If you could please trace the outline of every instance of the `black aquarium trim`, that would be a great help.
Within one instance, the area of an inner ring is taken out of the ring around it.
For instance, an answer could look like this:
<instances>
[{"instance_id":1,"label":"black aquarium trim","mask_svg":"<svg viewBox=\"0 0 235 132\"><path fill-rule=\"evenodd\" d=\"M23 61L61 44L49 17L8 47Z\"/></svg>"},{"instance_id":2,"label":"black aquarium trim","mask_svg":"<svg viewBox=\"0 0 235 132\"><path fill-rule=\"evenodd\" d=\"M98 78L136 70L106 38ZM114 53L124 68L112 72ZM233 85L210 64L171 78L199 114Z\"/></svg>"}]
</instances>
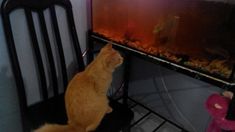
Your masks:
<instances>
[{"instance_id":1,"label":"black aquarium trim","mask_svg":"<svg viewBox=\"0 0 235 132\"><path fill-rule=\"evenodd\" d=\"M110 39L106 38L105 37L92 32L90 32L89 35L89 41L95 41L109 43L113 44L115 48L122 51L127 52L132 55L143 59L147 61L149 61L153 63L158 64L167 68L187 75L191 77L214 85L224 89L228 89L235 86L235 82L230 78L230 79L218 77L219 76L208 74L210 73L205 73L201 71L188 67L184 66L157 56L152 54L146 53L137 49L135 49L126 45L124 45L118 42L116 42Z\"/></svg>"}]
</instances>

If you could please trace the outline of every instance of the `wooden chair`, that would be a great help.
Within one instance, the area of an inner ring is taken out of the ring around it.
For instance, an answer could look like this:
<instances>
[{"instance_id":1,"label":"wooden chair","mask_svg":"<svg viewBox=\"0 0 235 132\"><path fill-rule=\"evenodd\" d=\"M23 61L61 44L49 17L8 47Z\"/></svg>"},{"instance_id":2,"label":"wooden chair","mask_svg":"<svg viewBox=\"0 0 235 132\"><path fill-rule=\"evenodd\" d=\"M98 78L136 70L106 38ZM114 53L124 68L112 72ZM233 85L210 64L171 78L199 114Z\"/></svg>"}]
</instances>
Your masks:
<instances>
[{"instance_id":1,"label":"wooden chair","mask_svg":"<svg viewBox=\"0 0 235 132\"><path fill-rule=\"evenodd\" d=\"M58 54L59 61L60 73L63 78L63 87L65 92L68 81L68 76L64 51L61 38L60 29L57 19L58 19L57 14L55 9L55 5L63 7L66 12L66 18L67 24L71 38L72 42L73 52L75 53L76 59L75 59L78 65L77 71L79 72L85 69L85 67L79 43L75 26L72 9L72 6L69 0L4 0L2 4L1 9L2 16L4 29L7 42L7 46L16 83L20 106L21 115L23 127L23 131L27 132L39 127L41 125L45 123L51 123L66 124L67 120L65 107L64 104L64 92L62 93L59 92L58 74L56 70L56 63L57 61L53 58L56 58L52 51L53 46L50 41L50 37L48 34L48 30L44 13L45 9L49 9L52 28L56 43L54 47ZM37 72L37 76L39 79L39 85L41 98L40 102L36 103L30 106L27 101L25 86L22 69L16 48L16 44L14 38L12 28L13 27L10 20L10 15L14 10L19 8L23 9L26 17L29 34L31 41L31 45L36 65ZM126 131L130 122L133 117L133 112L123 105L115 101L111 101L110 104L113 108L113 112L105 116L100 126L98 127L97 132L118 132L121 130ZM42 32L41 35L43 39L43 44L46 48L45 53L40 50L36 29L35 31L35 19L34 21L32 13L37 13L39 20L39 26ZM48 97L48 81L46 78L46 72L49 71L50 79L49 79L52 84L53 90L53 97ZM48 60L49 70L45 69L43 61L42 54L46 54L47 60Z\"/></svg>"}]
</instances>

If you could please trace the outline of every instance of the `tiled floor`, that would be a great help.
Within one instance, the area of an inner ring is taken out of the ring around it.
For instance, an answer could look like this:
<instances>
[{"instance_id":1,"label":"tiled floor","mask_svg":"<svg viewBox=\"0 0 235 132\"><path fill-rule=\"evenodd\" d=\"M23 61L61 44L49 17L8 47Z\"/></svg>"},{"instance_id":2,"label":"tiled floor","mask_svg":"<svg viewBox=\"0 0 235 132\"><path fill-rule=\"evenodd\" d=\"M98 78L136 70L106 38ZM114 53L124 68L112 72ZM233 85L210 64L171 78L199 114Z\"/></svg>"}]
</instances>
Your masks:
<instances>
[{"instance_id":1,"label":"tiled floor","mask_svg":"<svg viewBox=\"0 0 235 132\"><path fill-rule=\"evenodd\" d=\"M134 118L131 125L131 132L185 132L185 129L184 131L173 123L169 121L163 117L161 117L150 111L146 108L141 106L141 105L135 103L130 100L128 100L129 106L132 110L134 113Z\"/></svg>"}]
</instances>

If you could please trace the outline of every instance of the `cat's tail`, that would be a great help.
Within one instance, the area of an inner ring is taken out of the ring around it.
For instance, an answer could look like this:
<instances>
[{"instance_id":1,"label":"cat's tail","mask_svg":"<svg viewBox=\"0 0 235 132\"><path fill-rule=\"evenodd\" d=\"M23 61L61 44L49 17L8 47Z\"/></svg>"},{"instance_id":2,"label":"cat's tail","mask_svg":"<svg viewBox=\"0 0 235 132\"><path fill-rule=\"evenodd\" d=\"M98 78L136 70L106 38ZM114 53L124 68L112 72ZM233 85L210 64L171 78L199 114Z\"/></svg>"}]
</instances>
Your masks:
<instances>
[{"instance_id":1,"label":"cat's tail","mask_svg":"<svg viewBox=\"0 0 235 132\"><path fill-rule=\"evenodd\" d=\"M51 124L46 124L44 125L38 129L33 132L85 132L85 130L80 127L76 127L76 128L69 125L65 125Z\"/></svg>"}]
</instances>

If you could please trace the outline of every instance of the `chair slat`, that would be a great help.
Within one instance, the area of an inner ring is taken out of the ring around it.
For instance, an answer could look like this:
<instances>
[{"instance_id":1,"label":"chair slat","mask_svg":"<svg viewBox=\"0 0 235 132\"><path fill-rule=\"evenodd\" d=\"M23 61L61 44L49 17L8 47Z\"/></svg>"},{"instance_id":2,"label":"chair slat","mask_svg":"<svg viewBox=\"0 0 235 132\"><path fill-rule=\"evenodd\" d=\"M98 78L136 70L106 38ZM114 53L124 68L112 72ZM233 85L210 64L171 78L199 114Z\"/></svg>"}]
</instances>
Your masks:
<instances>
[{"instance_id":1,"label":"chair slat","mask_svg":"<svg viewBox=\"0 0 235 132\"><path fill-rule=\"evenodd\" d=\"M25 11L25 13L28 25L30 26L28 26L29 28L30 36L32 43L31 43L33 48L37 64L37 67L38 69L41 88L40 89L41 94L44 100L47 99L48 99L48 95L46 79L44 67L43 68L43 63L41 53L39 48L39 44L37 39L35 27L33 20L32 14L31 10L26 8Z\"/></svg>"},{"instance_id":2,"label":"chair slat","mask_svg":"<svg viewBox=\"0 0 235 132\"><path fill-rule=\"evenodd\" d=\"M79 42L77 35L76 29L74 21L73 13L72 8L66 8L67 19L68 21L69 28L73 41L73 46L75 50L76 58L79 66L78 68L79 72L84 70L85 69L85 65L83 59L81 50Z\"/></svg>"},{"instance_id":3,"label":"chair slat","mask_svg":"<svg viewBox=\"0 0 235 132\"><path fill-rule=\"evenodd\" d=\"M7 46L11 63L11 67L13 72L14 77L17 88L17 91L19 94L18 98L19 100L20 109L23 126L23 129L27 129L27 123L25 118L24 118L26 115L27 114L23 112L27 110L27 100L25 90L25 88L22 75L18 58L17 54L14 40L11 25L9 15L5 10L1 10L2 12L3 24L4 30L6 37L7 43L8 41Z\"/></svg>"},{"instance_id":4,"label":"chair slat","mask_svg":"<svg viewBox=\"0 0 235 132\"><path fill-rule=\"evenodd\" d=\"M51 74L52 84L54 95L58 95L59 91L58 93L58 87L56 71L55 63L53 57L53 55L50 42L47 29L46 24L45 17L42 10L38 12L40 25L41 28L44 41L46 49L48 59L49 63L50 70Z\"/></svg>"},{"instance_id":5,"label":"chair slat","mask_svg":"<svg viewBox=\"0 0 235 132\"><path fill-rule=\"evenodd\" d=\"M61 70L63 79L63 83L64 89L66 88L68 81L67 72L65 58L63 49L62 44L60 33L58 25L58 21L56 15L55 7L53 6L51 6L50 9L50 13L53 25L54 33L55 33L56 41L57 46L60 59Z\"/></svg>"}]
</instances>

